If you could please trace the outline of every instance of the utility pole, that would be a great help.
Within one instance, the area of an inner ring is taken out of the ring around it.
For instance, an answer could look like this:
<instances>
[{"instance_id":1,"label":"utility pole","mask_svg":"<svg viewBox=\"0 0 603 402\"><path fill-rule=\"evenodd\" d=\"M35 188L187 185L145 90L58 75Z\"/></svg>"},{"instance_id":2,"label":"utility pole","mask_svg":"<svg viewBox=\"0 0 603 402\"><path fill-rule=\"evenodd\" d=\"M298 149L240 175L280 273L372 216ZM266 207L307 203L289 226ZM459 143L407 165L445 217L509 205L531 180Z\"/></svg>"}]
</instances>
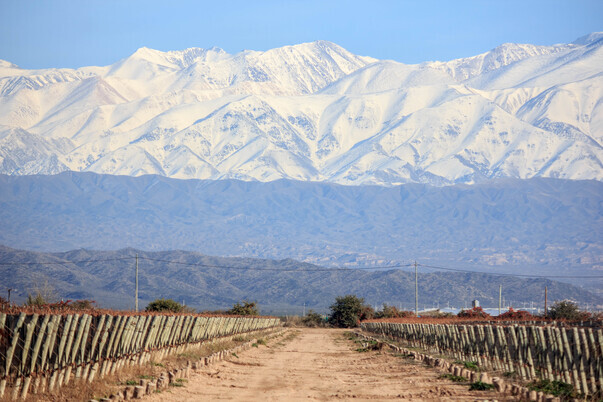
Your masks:
<instances>
[{"instance_id":1,"label":"utility pole","mask_svg":"<svg viewBox=\"0 0 603 402\"><path fill-rule=\"evenodd\" d=\"M498 308L499 316L501 315L502 303L502 285L503 284L499 285L499 301Z\"/></svg>"},{"instance_id":2,"label":"utility pole","mask_svg":"<svg viewBox=\"0 0 603 402\"><path fill-rule=\"evenodd\" d=\"M10 307L10 303L11 297L10 299L11 294L11 291L15 289L9 288L7 289L8 295L8 303Z\"/></svg>"},{"instance_id":3,"label":"utility pole","mask_svg":"<svg viewBox=\"0 0 603 402\"><path fill-rule=\"evenodd\" d=\"M306 314L306 308L305 310L306 304L304 301L303 308L303 314L304 318Z\"/></svg>"},{"instance_id":4,"label":"utility pole","mask_svg":"<svg viewBox=\"0 0 603 402\"><path fill-rule=\"evenodd\" d=\"M547 296L548 289L547 291L547 286L545 286L544 299L544 317L547 317L548 312L547 308L547 304L548 300L547 301L548 294Z\"/></svg>"},{"instance_id":5,"label":"utility pole","mask_svg":"<svg viewBox=\"0 0 603 402\"><path fill-rule=\"evenodd\" d=\"M136 255L136 268L135 287L135 311L137 312L139 311L138 298L138 285L139 287L138 280L138 252Z\"/></svg>"},{"instance_id":6,"label":"utility pole","mask_svg":"<svg viewBox=\"0 0 603 402\"><path fill-rule=\"evenodd\" d=\"M417 263L415 260L414 264L415 270L415 315L418 316L418 278L417 267Z\"/></svg>"}]
</instances>

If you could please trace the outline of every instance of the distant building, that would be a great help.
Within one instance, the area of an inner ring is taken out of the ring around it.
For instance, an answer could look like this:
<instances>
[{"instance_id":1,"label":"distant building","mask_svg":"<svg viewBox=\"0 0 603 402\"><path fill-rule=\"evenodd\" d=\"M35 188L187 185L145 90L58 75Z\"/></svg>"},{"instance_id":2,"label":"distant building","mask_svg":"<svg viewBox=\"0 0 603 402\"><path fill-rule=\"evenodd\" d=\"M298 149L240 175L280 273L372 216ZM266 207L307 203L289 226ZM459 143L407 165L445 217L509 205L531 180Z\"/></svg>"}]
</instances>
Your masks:
<instances>
[{"instance_id":1,"label":"distant building","mask_svg":"<svg viewBox=\"0 0 603 402\"><path fill-rule=\"evenodd\" d=\"M472 306L473 308L480 307L480 305L479 300L476 299L472 301Z\"/></svg>"}]
</instances>

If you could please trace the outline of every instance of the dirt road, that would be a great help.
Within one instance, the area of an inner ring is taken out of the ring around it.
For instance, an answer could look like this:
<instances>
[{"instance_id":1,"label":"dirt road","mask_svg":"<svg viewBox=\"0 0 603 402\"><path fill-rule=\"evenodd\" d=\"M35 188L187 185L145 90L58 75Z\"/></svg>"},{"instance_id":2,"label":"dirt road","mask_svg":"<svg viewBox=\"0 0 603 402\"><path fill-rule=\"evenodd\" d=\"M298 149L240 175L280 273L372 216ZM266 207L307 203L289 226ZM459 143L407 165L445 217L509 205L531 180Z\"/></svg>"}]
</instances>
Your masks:
<instances>
[{"instance_id":1,"label":"dirt road","mask_svg":"<svg viewBox=\"0 0 603 402\"><path fill-rule=\"evenodd\" d=\"M147 399L151 401L189 401L224 400L247 401L282 401L315 400L319 401L342 400L384 400L401 399L422 400L469 400L502 399L496 393L481 391L468 391L469 386L454 383L447 379L439 378L440 372L387 351L357 352L358 345L345 338L342 330L324 329L293 329L283 336L245 352L240 355L204 368L201 372L192 376L183 388L171 388Z\"/></svg>"}]
</instances>

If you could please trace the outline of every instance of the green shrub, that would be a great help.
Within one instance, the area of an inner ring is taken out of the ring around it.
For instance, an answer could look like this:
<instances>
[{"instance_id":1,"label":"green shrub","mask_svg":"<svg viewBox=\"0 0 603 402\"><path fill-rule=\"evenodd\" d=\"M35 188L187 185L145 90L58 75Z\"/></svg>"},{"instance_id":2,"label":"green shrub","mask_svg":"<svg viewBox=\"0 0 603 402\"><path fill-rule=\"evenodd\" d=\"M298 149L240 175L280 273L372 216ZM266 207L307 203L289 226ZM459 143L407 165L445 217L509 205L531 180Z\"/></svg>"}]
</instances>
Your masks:
<instances>
[{"instance_id":1,"label":"green shrub","mask_svg":"<svg viewBox=\"0 0 603 402\"><path fill-rule=\"evenodd\" d=\"M575 395L573 386L567 383L559 381L551 381L547 379L542 379L544 380L535 381L528 385L529 390L534 390L538 392L543 392L546 394L551 394L555 396L559 396L569 398L574 397Z\"/></svg>"},{"instance_id":2,"label":"green shrub","mask_svg":"<svg viewBox=\"0 0 603 402\"><path fill-rule=\"evenodd\" d=\"M553 304L553 306L549 309L548 313L548 317L555 319L564 319L573 321L582 320L586 320L590 318L590 314L587 312L583 312L579 310L578 305L574 302L567 300L559 301Z\"/></svg>"},{"instance_id":3,"label":"green shrub","mask_svg":"<svg viewBox=\"0 0 603 402\"><path fill-rule=\"evenodd\" d=\"M477 363L469 361L460 361L458 360L453 363L457 364L461 364L466 368L473 371L479 371L479 367L478 367Z\"/></svg>"},{"instance_id":4,"label":"green shrub","mask_svg":"<svg viewBox=\"0 0 603 402\"><path fill-rule=\"evenodd\" d=\"M494 385L486 383L480 381L476 381L470 385L470 390L489 390L494 388Z\"/></svg>"},{"instance_id":5,"label":"green shrub","mask_svg":"<svg viewBox=\"0 0 603 402\"><path fill-rule=\"evenodd\" d=\"M450 380L454 382L466 382L467 380L465 377L461 376L454 376L456 375L445 373L447 374L444 374L440 375L440 378L445 378Z\"/></svg>"},{"instance_id":6,"label":"green shrub","mask_svg":"<svg viewBox=\"0 0 603 402\"><path fill-rule=\"evenodd\" d=\"M399 310L394 306L390 306L384 303L381 311L375 312L374 317L378 319L383 318L400 318L413 317L415 316L414 312L409 311Z\"/></svg>"},{"instance_id":7,"label":"green shrub","mask_svg":"<svg viewBox=\"0 0 603 402\"><path fill-rule=\"evenodd\" d=\"M250 316L255 316L259 315L259 309L256 302L242 301L243 302L234 304L232 308L225 313L233 315Z\"/></svg>"},{"instance_id":8,"label":"green shrub","mask_svg":"<svg viewBox=\"0 0 603 402\"><path fill-rule=\"evenodd\" d=\"M181 304L171 299L156 299L148 304L144 311L153 312L181 312L183 308Z\"/></svg>"},{"instance_id":9,"label":"green shrub","mask_svg":"<svg viewBox=\"0 0 603 402\"><path fill-rule=\"evenodd\" d=\"M317 313L312 310L310 310L306 315L301 318L301 322L303 326L310 327L318 327L325 326L326 322L323 318L323 316Z\"/></svg>"},{"instance_id":10,"label":"green shrub","mask_svg":"<svg viewBox=\"0 0 603 402\"><path fill-rule=\"evenodd\" d=\"M364 304L364 299L353 295L347 295L338 297L337 296L335 303L330 306L331 312L329 318L329 322L336 327L347 328L358 326L360 320L372 318L374 312L372 308Z\"/></svg>"}]
</instances>

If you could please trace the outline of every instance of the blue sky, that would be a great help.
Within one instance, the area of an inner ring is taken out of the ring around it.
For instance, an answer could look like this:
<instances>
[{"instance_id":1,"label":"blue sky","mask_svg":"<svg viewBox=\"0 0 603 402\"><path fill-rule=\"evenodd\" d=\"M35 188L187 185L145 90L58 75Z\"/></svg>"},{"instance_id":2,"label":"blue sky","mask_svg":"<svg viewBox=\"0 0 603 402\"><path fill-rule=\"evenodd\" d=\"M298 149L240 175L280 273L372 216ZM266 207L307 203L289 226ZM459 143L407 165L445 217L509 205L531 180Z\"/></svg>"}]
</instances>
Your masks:
<instances>
[{"instance_id":1,"label":"blue sky","mask_svg":"<svg viewBox=\"0 0 603 402\"><path fill-rule=\"evenodd\" d=\"M409 63L416 63L429 60L446 60L478 54L505 42L543 44L566 43L592 31L603 31L603 0L543 0L391 1L367 0L363 1L293 0L288 1L260 0L231 1L79 0L0 0L0 58L27 68L70 67L111 64L144 46L161 50L178 50L190 47L220 47L233 54L244 49L260 50L321 39L330 40L357 54Z\"/></svg>"}]
</instances>

